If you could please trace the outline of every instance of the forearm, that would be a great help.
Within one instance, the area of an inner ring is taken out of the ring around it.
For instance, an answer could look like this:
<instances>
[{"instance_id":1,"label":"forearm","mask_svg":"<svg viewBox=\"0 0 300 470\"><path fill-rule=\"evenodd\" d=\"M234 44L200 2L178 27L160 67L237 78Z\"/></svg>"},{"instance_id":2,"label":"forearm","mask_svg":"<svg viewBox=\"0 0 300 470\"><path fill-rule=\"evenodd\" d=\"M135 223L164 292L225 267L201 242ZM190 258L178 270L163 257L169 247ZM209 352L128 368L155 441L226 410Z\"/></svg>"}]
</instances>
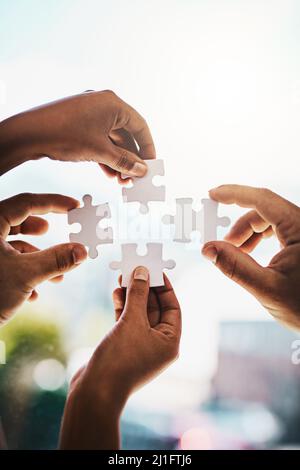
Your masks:
<instances>
[{"instance_id":1,"label":"forearm","mask_svg":"<svg viewBox=\"0 0 300 470\"><path fill-rule=\"evenodd\" d=\"M13 168L29 160L36 159L42 156L39 152L37 146L37 140L36 136L38 132L36 120L31 112L25 112L9 118L0 123L0 175L1 175Z\"/></svg>"},{"instance_id":2,"label":"forearm","mask_svg":"<svg viewBox=\"0 0 300 470\"><path fill-rule=\"evenodd\" d=\"M77 415L73 409L70 415L67 411L63 420L61 436L60 437L59 449L64 450L114 450L120 448L120 428L119 424L120 420L120 416L110 412L107 410L99 409L94 412L82 415L81 413Z\"/></svg>"},{"instance_id":3,"label":"forearm","mask_svg":"<svg viewBox=\"0 0 300 470\"><path fill-rule=\"evenodd\" d=\"M62 450L70 449L99 450L120 449L120 420L121 414L127 400L124 396L120 399L119 393L116 397L113 391L108 396L107 389L103 394L99 385L100 393L85 389L72 391L67 400L61 428L59 447Z\"/></svg>"}]
</instances>

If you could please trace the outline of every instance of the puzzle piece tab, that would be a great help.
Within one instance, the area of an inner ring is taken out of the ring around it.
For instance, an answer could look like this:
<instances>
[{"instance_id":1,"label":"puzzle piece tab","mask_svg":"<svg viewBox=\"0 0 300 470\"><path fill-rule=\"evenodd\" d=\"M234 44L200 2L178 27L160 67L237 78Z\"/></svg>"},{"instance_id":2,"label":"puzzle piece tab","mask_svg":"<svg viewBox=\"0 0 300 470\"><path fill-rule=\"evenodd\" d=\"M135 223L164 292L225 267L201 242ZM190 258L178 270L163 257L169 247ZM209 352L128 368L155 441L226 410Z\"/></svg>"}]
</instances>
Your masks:
<instances>
[{"instance_id":1,"label":"puzzle piece tab","mask_svg":"<svg viewBox=\"0 0 300 470\"><path fill-rule=\"evenodd\" d=\"M129 188L122 188L122 194L124 202L140 202L140 212L144 214L149 211L148 202L153 201L165 201L165 186L158 186L154 185L152 180L156 176L164 176L164 164L163 160L149 159L151 160L145 160L148 167L148 171L144 177L132 177L133 186ZM126 176L122 176L123 179L127 178Z\"/></svg>"},{"instance_id":2,"label":"puzzle piece tab","mask_svg":"<svg viewBox=\"0 0 300 470\"><path fill-rule=\"evenodd\" d=\"M205 243L209 241L217 239L217 226L227 227L230 223L230 219L227 217L218 217L218 203L210 199L202 199L202 208L200 211L196 211L192 208L193 200L192 198L178 198L176 201L176 215L166 215L161 219L164 224L175 224L175 230L174 241L184 243L192 242L190 236L193 231L198 231L201 235L201 243Z\"/></svg>"},{"instance_id":3,"label":"puzzle piece tab","mask_svg":"<svg viewBox=\"0 0 300 470\"><path fill-rule=\"evenodd\" d=\"M132 273L137 266L144 266L149 270L150 280L150 286L152 287L164 285L163 274L163 268L172 269L176 266L175 261L171 260L164 261L162 258L162 243L147 243L147 254L143 256L138 255L136 251L137 247L137 243L121 244L122 256L122 261L110 263L110 268L114 270L120 269L122 273L122 287L128 287Z\"/></svg>"},{"instance_id":4,"label":"puzzle piece tab","mask_svg":"<svg viewBox=\"0 0 300 470\"><path fill-rule=\"evenodd\" d=\"M81 223L81 231L77 233L70 233L69 238L71 242L76 242L81 243L89 248L88 254L90 258L96 258L98 255L97 246L101 244L113 243L113 232L111 227L103 228L97 227L100 221L105 218L110 218L111 214L109 206L107 203L94 206L92 203L92 198L89 194L82 197L85 206L71 210L68 214L68 222L70 225L74 223Z\"/></svg>"}]
</instances>

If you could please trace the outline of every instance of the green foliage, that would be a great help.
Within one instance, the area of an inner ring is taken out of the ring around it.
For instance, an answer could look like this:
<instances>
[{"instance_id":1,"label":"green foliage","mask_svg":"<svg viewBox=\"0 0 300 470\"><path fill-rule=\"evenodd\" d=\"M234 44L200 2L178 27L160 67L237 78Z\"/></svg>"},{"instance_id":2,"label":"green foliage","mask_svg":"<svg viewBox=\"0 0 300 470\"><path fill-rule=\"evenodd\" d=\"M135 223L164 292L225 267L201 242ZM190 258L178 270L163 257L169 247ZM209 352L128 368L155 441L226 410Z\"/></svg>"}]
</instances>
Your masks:
<instances>
[{"instance_id":1,"label":"green foliage","mask_svg":"<svg viewBox=\"0 0 300 470\"><path fill-rule=\"evenodd\" d=\"M7 365L3 367L9 367L10 363L20 358L34 359L35 358L42 360L43 358L52 357L64 362L65 360L65 354L63 350L59 325L53 320L40 316L35 312L26 310L19 314L6 325L0 329L0 340L4 341L6 346L6 353Z\"/></svg>"},{"instance_id":2,"label":"green foliage","mask_svg":"<svg viewBox=\"0 0 300 470\"><path fill-rule=\"evenodd\" d=\"M38 448L50 446L57 440L57 435L65 397L65 389L55 394L47 393L40 390L34 385L33 374L34 367L37 362L47 358L54 358L63 363L67 362L62 342L61 328L59 323L54 319L59 317L53 312L53 316L43 315L32 309L26 309L17 315L6 325L0 329L0 339L6 343L6 364L0 366L0 413L6 434L9 448L28 448L32 446Z\"/></svg>"}]
</instances>

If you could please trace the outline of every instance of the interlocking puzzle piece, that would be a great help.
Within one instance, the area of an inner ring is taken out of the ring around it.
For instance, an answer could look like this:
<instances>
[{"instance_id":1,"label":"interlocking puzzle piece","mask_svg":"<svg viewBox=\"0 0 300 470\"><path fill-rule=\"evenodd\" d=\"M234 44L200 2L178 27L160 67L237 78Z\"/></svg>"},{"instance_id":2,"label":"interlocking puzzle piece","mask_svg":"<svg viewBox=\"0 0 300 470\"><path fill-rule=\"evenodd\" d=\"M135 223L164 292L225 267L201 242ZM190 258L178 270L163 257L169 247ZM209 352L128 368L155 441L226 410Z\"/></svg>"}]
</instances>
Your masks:
<instances>
[{"instance_id":1,"label":"interlocking puzzle piece","mask_svg":"<svg viewBox=\"0 0 300 470\"><path fill-rule=\"evenodd\" d=\"M190 233L197 230L201 235L201 243L205 243L209 241L217 239L217 226L227 227L230 223L230 219L227 217L218 217L218 203L210 199L202 199L202 208L200 211L196 211L192 208L193 200L192 198L178 198L176 201L176 215L166 215L162 218L162 222L166 224L175 224L175 232L174 241L183 243L187 243L191 242Z\"/></svg>"},{"instance_id":2,"label":"interlocking puzzle piece","mask_svg":"<svg viewBox=\"0 0 300 470\"><path fill-rule=\"evenodd\" d=\"M111 214L109 206L107 203L98 205L92 205L92 198L89 194L82 197L85 206L71 210L68 214L68 222L70 225L74 223L81 223L81 231L77 233L70 233L69 238L71 242L76 242L81 243L90 248L89 249L88 253L90 257L94 259L98 256L97 246L101 244L113 243L113 232L111 227L103 228L97 227L100 221L105 218L110 218Z\"/></svg>"},{"instance_id":3,"label":"interlocking puzzle piece","mask_svg":"<svg viewBox=\"0 0 300 470\"><path fill-rule=\"evenodd\" d=\"M162 272L164 268L173 269L176 265L175 261L171 260L164 261L162 258L162 243L147 243L147 254L143 256L138 255L136 251L137 247L137 243L121 244L122 256L122 261L110 263L110 268L114 270L120 269L122 272L122 287L128 287L132 273L137 266L144 266L149 270L150 282L150 287L160 286L164 285L163 274Z\"/></svg>"},{"instance_id":4,"label":"interlocking puzzle piece","mask_svg":"<svg viewBox=\"0 0 300 470\"><path fill-rule=\"evenodd\" d=\"M148 202L153 201L165 201L165 186L158 186L154 185L152 180L156 176L164 176L164 164L163 160L149 159L151 160L145 160L148 167L148 171L144 177L132 177L133 186L129 188L122 188L122 194L124 202L140 202L140 212L144 214L149 211ZM128 177L122 175L123 180Z\"/></svg>"}]
</instances>

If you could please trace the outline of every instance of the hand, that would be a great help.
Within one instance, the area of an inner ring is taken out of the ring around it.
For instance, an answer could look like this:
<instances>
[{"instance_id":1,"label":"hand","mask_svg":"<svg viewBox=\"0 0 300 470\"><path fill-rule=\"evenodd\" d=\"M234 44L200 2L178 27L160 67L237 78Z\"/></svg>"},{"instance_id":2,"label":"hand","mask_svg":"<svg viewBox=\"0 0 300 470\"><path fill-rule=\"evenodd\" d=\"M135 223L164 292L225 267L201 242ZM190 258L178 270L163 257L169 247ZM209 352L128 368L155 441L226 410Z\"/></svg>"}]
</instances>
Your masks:
<instances>
[{"instance_id":1,"label":"hand","mask_svg":"<svg viewBox=\"0 0 300 470\"><path fill-rule=\"evenodd\" d=\"M210 197L219 202L227 204L237 204L242 207L253 208L238 220L225 238L227 242L209 242L203 248L203 254L213 261L222 272L253 294L268 311L279 321L291 327L300 328L300 208L269 190L236 185L224 185L210 191ZM267 267L261 267L249 254L263 238L271 236L272 234L276 235L281 245L281 251L274 256Z\"/></svg>"},{"instance_id":2,"label":"hand","mask_svg":"<svg viewBox=\"0 0 300 470\"><path fill-rule=\"evenodd\" d=\"M115 326L99 345L87 366L78 372L72 381L66 406L62 426L60 447L64 449L109 449L118 448L119 444L118 424L121 412L130 394L138 388L156 376L172 362L177 358L178 354L181 331L181 314L179 305L169 280L165 277L165 286L149 289L148 271L141 266L135 269L128 291L122 288L116 289L113 294L116 318Z\"/></svg>"},{"instance_id":3,"label":"hand","mask_svg":"<svg viewBox=\"0 0 300 470\"><path fill-rule=\"evenodd\" d=\"M84 247L77 243L70 243L58 245L42 251L26 242L19 240L7 242L6 239L8 235L24 234L39 235L45 232L48 227L47 221L35 215L49 212L64 213L78 206L79 202L72 198L55 194L28 194L24 193L0 202L0 325L10 318L14 311L26 300L33 300L37 298L36 286L46 280L58 281L62 279L62 275L82 262L88 256Z\"/></svg>"},{"instance_id":4,"label":"hand","mask_svg":"<svg viewBox=\"0 0 300 470\"><path fill-rule=\"evenodd\" d=\"M110 91L101 92L88 92L73 96L41 106L12 117L0 123L0 174L17 165L29 159L36 159L46 156L54 160L71 161L93 161L99 163L107 174L112 177L118 175L119 181L123 182L120 177L120 173L132 176L144 176L148 168L142 159L155 159L155 150L150 131L145 120L131 107Z\"/></svg>"}]
</instances>

